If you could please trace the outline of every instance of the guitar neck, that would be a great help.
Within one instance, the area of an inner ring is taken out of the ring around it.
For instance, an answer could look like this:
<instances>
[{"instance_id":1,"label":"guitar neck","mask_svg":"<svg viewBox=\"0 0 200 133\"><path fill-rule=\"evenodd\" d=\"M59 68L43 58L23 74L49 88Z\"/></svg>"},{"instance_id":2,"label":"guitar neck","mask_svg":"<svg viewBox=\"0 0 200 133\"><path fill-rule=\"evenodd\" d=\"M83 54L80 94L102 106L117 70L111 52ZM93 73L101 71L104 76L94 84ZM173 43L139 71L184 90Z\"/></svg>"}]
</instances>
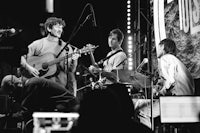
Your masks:
<instances>
[{"instance_id":1,"label":"guitar neck","mask_svg":"<svg viewBox=\"0 0 200 133\"><path fill-rule=\"evenodd\" d=\"M68 54L62 57L57 58L49 62L48 63L49 66L56 64L64 60L64 59L71 58L74 53L70 53L72 54Z\"/></svg>"},{"instance_id":2,"label":"guitar neck","mask_svg":"<svg viewBox=\"0 0 200 133\"><path fill-rule=\"evenodd\" d=\"M78 51L68 54L66 54L66 55L62 57L56 58L54 60L47 62L48 66L50 66L58 63L64 60L65 59L71 58L73 55L74 54L79 54L86 53L92 49L92 48L96 48L91 46L90 48L86 47L82 47L84 48L78 50Z\"/></svg>"}]
</instances>

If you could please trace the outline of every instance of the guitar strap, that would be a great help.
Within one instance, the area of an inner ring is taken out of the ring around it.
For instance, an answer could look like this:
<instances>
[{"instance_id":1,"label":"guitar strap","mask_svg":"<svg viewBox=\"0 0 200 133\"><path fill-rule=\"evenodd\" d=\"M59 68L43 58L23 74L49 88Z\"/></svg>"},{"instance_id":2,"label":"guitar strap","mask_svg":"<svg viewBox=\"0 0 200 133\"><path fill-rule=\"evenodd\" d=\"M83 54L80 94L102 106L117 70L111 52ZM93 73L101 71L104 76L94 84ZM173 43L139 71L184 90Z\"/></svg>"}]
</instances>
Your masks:
<instances>
[{"instance_id":1,"label":"guitar strap","mask_svg":"<svg viewBox=\"0 0 200 133\"><path fill-rule=\"evenodd\" d=\"M106 57L98 62L98 64L102 64L104 61L109 59L110 58L114 55L118 53L118 52L122 52L124 50L121 49L119 50L118 50L114 53Z\"/></svg>"},{"instance_id":2,"label":"guitar strap","mask_svg":"<svg viewBox=\"0 0 200 133\"><path fill-rule=\"evenodd\" d=\"M64 50L65 48L67 51L68 48L67 47L68 43L65 44L65 45L56 56L57 59ZM63 40L59 39L58 44L60 46L62 46L62 41Z\"/></svg>"}]
</instances>

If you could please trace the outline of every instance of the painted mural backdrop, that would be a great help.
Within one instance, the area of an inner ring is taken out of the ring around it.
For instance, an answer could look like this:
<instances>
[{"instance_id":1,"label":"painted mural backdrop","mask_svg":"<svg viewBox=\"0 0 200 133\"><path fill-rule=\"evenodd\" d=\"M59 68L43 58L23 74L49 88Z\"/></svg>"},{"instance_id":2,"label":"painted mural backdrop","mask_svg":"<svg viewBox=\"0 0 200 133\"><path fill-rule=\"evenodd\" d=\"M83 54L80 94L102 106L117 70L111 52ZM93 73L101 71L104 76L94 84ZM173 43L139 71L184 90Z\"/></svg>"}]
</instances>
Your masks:
<instances>
[{"instance_id":1,"label":"painted mural backdrop","mask_svg":"<svg viewBox=\"0 0 200 133\"><path fill-rule=\"evenodd\" d=\"M200 78L200 0L153 0L153 10L154 30L155 46L157 46L160 40L161 40L167 37L167 38L171 38L175 41L177 45L178 53L177 55L180 60L182 60L187 67L191 72L193 76L195 79Z\"/></svg>"}]
</instances>

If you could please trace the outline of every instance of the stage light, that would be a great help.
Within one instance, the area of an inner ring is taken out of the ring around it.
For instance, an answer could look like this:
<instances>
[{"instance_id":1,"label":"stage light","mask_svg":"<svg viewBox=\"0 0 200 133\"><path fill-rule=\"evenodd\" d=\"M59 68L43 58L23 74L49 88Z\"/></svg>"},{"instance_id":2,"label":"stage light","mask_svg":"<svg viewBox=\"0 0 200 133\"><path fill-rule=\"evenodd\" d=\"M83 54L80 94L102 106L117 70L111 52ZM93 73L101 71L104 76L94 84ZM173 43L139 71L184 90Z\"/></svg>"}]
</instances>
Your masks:
<instances>
[{"instance_id":1,"label":"stage light","mask_svg":"<svg viewBox=\"0 0 200 133\"><path fill-rule=\"evenodd\" d=\"M128 36L128 41L133 39L132 36Z\"/></svg>"},{"instance_id":2,"label":"stage light","mask_svg":"<svg viewBox=\"0 0 200 133\"><path fill-rule=\"evenodd\" d=\"M128 49L132 49L134 47L132 45L128 44ZM132 43L132 41L129 42Z\"/></svg>"},{"instance_id":3,"label":"stage light","mask_svg":"<svg viewBox=\"0 0 200 133\"><path fill-rule=\"evenodd\" d=\"M130 58L132 58L133 55L131 54L133 53L129 53L128 56Z\"/></svg>"},{"instance_id":4,"label":"stage light","mask_svg":"<svg viewBox=\"0 0 200 133\"><path fill-rule=\"evenodd\" d=\"M131 61L129 61L128 66L131 66L132 68L133 62Z\"/></svg>"},{"instance_id":5,"label":"stage light","mask_svg":"<svg viewBox=\"0 0 200 133\"><path fill-rule=\"evenodd\" d=\"M133 58L128 58L128 61L131 62L133 61Z\"/></svg>"},{"instance_id":6,"label":"stage light","mask_svg":"<svg viewBox=\"0 0 200 133\"><path fill-rule=\"evenodd\" d=\"M128 49L128 53L132 53L132 49Z\"/></svg>"},{"instance_id":7,"label":"stage light","mask_svg":"<svg viewBox=\"0 0 200 133\"><path fill-rule=\"evenodd\" d=\"M131 29L131 26L127 26L127 29Z\"/></svg>"},{"instance_id":8,"label":"stage light","mask_svg":"<svg viewBox=\"0 0 200 133\"><path fill-rule=\"evenodd\" d=\"M54 0L46 0L46 11L49 13L53 13L54 11Z\"/></svg>"},{"instance_id":9,"label":"stage light","mask_svg":"<svg viewBox=\"0 0 200 133\"><path fill-rule=\"evenodd\" d=\"M132 49L133 48L132 41L128 41L128 49Z\"/></svg>"},{"instance_id":10,"label":"stage light","mask_svg":"<svg viewBox=\"0 0 200 133\"><path fill-rule=\"evenodd\" d=\"M127 42L127 49L128 63L128 69L131 70L133 69L133 54L132 56L133 52L133 37L131 35L131 0L127 0L127 35L128 33Z\"/></svg>"},{"instance_id":11,"label":"stage light","mask_svg":"<svg viewBox=\"0 0 200 133\"><path fill-rule=\"evenodd\" d=\"M129 60L129 64L128 62L129 66L133 64L133 60L131 60L130 62Z\"/></svg>"},{"instance_id":12,"label":"stage light","mask_svg":"<svg viewBox=\"0 0 200 133\"><path fill-rule=\"evenodd\" d=\"M133 70L133 67L132 66L128 66L128 70Z\"/></svg>"},{"instance_id":13,"label":"stage light","mask_svg":"<svg viewBox=\"0 0 200 133\"><path fill-rule=\"evenodd\" d=\"M131 9L127 9L127 13L131 12Z\"/></svg>"},{"instance_id":14,"label":"stage light","mask_svg":"<svg viewBox=\"0 0 200 133\"><path fill-rule=\"evenodd\" d=\"M128 47L131 46L132 48L132 41L130 40L128 40Z\"/></svg>"}]
</instances>

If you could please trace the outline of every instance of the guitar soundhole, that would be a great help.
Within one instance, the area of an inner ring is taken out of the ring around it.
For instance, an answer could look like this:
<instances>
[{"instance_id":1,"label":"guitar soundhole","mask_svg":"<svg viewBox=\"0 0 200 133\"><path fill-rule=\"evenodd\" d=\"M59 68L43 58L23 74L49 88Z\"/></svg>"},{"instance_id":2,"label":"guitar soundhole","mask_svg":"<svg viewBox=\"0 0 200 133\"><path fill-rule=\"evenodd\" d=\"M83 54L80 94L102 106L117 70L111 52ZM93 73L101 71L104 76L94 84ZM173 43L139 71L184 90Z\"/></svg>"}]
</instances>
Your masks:
<instances>
[{"instance_id":1,"label":"guitar soundhole","mask_svg":"<svg viewBox=\"0 0 200 133\"><path fill-rule=\"evenodd\" d=\"M44 70L48 69L48 63L43 63L42 66L43 71Z\"/></svg>"}]
</instances>

